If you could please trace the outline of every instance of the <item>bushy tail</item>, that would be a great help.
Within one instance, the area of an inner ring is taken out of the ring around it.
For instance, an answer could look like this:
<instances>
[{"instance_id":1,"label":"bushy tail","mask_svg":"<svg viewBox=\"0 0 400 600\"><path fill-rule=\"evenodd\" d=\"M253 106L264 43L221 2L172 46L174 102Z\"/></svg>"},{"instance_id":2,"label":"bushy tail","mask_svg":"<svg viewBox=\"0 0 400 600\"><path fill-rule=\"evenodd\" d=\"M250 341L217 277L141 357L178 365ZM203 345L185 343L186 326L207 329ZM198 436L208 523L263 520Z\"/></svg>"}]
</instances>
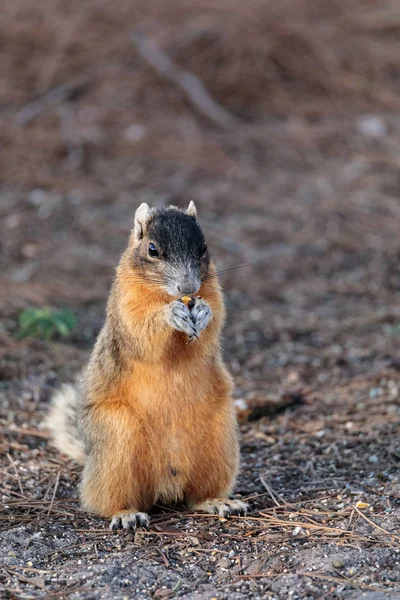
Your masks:
<instances>
[{"instance_id":1,"label":"bushy tail","mask_svg":"<svg viewBox=\"0 0 400 600\"><path fill-rule=\"evenodd\" d=\"M85 456L83 440L78 427L78 408L80 400L80 396L79 385L64 384L54 395L51 400L49 412L43 424L43 426L50 430L54 445L59 450L80 464L84 464L85 460Z\"/></svg>"}]
</instances>

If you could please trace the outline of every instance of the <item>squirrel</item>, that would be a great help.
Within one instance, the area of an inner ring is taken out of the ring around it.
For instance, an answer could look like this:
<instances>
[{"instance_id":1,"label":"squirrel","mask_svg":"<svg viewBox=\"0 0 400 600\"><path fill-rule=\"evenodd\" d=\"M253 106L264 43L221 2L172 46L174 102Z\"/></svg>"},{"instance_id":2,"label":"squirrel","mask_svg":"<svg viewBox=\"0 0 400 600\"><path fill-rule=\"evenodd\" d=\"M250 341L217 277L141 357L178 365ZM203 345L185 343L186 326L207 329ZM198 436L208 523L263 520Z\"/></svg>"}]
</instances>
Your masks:
<instances>
[{"instance_id":1,"label":"squirrel","mask_svg":"<svg viewBox=\"0 0 400 600\"><path fill-rule=\"evenodd\" d=\"M191 201L186 211L173 206L166 208L151 208L143 202L137 209L128 245L119 262L107 304L105 324L99 334L87 367L75 385L64 385L52 398L46 424L58 449L84 465L80 486L81 503L85 509L111 520L110 529L149 527L149 510L157 502L165 505L182 502L192 509L226 517L234 514L245 515L249 506L244 502L229 498L238 473L239 448L236 416L231 395L234 386L221 357L221 330L226 316L215 264L211 257L198 221L195 204ZM182 295L191 296L189 306L182 300Z\"/></svg>"}]
</instances>

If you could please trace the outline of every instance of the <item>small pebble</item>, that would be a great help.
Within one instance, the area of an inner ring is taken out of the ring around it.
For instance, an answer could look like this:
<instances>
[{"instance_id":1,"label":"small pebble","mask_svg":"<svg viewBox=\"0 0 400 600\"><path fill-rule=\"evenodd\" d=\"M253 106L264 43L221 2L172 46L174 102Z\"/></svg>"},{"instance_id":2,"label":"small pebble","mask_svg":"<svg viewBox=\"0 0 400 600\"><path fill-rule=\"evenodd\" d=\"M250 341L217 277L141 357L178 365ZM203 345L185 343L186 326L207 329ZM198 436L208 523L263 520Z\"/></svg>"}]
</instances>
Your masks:
<instances>
[{"instance_id":1,"label":"small pebble","mask_svg":"<svg viewBox=\"0 0 400 600\"><path fill-rule=\"evenodd\" d=\"M337 569L343 568L345 566L345 562L340 558L336 558L332 560L332 566Z\"/></svg>"},{"instance_id":2,"label":"small pebble","mask_svg":"<svg viewBox=\"0 0 400 600\"><path fill-rule=\"evenodd\" d=\"M28 202L33 206L37 207L48 201L49 197L49 193L44 190L39 188L36 188L31 191L28 196Z\"/></svg>"},{"instance_id":3,"label":"small pebble","mask_svg":"<svg viewBox=\"0 0 400 600\"><path fill-rule=\"evenodd\" d=\"M128 126L124 132L124 136L128 141L133 142L137 142L143 139L146 133L146 130L144 126L139 124L135 124Z\"/></svg>"},{"instance_id":4,"label":"small pebble","mask_svg":"<svg viewBox=\"0 0 400 600\"><path fill-rule=\"evenodd\" d=\"M367 138L371 138L378 139L387 136L387 127L385 122L381 116L377 115L362 115L357 120L357 128L361 134Z\"/></svg>"}]
</instances>

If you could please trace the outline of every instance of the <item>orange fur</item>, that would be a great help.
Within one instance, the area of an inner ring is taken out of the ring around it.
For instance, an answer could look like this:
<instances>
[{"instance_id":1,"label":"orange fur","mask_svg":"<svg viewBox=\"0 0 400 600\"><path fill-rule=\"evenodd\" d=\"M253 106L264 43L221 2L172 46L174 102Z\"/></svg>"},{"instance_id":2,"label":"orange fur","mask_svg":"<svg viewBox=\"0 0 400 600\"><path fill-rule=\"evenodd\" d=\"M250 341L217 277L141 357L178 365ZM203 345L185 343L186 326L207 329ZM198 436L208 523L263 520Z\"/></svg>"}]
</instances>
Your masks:
<instances>
[{"instance_id":1,"label":"orange fur","mask_svg":"<svg viewBox=\"0 0 400 600\"><path fill-rule=\"evenodd\" d=\"M153 503L183 501L191 505L229 494L236 476L238 465L238 447L235 416L230 395L232 388L231 379L222 362L219 344L224 315L222 293L215 277L203 284L199 293L213 311L213 320L195 343L187 344L187 335L170 328L165 320L165 310L170 298L163 292L144 283L134 284L135 274L125 255L121 261L109 306L118 311L118 317L134 338L140 341L140 358L129 360L124 354L124 370L115 377L103 376L95 353L88 369L86 405L84 409L84 421L87 434L95 449L89 456L85 466L81 488L84 507L109 518L124 511L148 511Z\"/></svg>"}]
</instances>

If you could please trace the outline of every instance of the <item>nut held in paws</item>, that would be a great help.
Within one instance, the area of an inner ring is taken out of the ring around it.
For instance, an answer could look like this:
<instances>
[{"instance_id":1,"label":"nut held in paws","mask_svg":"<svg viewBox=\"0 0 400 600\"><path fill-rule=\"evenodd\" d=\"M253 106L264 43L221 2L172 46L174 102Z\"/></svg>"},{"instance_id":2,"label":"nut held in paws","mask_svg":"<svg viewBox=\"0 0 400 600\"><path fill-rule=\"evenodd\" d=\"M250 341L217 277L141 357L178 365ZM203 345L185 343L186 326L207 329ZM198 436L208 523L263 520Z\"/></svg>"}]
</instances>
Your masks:
<instances>
[{"instance_id":1,"label":"nut held in paws","mask_svg":"<svg viewBox=\"0 0 400 600\"><path fill-rule=\"evenodd\" d=\"M193 296L184 296L178 300L180 300L182 302L187 306L190 311L194 306L196 301L196 300Z\"/></svg>"}]
</instances>

